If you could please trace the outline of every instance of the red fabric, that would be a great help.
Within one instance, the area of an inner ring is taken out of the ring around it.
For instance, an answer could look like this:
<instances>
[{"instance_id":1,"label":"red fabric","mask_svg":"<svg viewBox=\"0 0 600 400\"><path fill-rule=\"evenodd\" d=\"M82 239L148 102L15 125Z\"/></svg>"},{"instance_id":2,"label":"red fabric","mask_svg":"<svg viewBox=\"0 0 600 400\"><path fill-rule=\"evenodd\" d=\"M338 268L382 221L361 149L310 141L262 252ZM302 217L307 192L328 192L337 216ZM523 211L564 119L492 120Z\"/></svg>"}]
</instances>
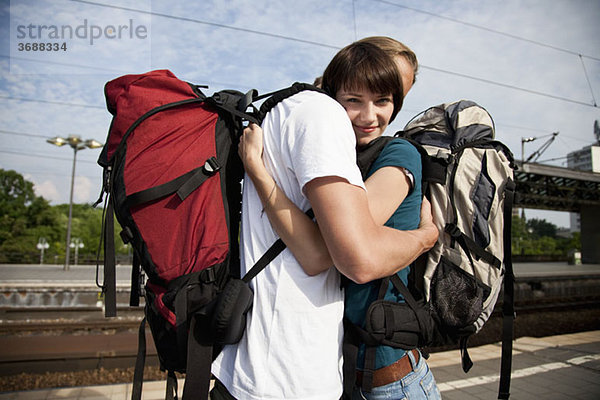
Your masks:
<instances>
[{"instance_id":1,"label":"red fabric","mask_svg":"<svg viewBox=\"0 0 600 400\"><path fill-rule=\"evenodd\" d=\"M154 285L150 282L146 283L152 291L156 294L154 301L154 305L163 318L174 327L176 326L176 317L175 313L166 306L163 301L164 294L166 293L166 289L158 285Z\"/></svg>"},{"instance_id":2,"label":"red fabric","mask_svg":"<svg viewBox=\"0 0 600 400\"><path fill-rule=\"evenodd\" d=\"M177 195L172 195L154 202L132 208L131 213L161 278L169 281L181 275L200 270L225 260L229 249L227 228L221 190L220 174L214 174L182 202ZM218 115L203 105L191 104L159 112L142 122L127 139L126 161L123 175L127 195L165 183L193 169L203 165L208 158L216 156L215 141L215 126ZM109 108L115 115L108 143L108 158L111 158L122 136L139 117L157 106L185 99L197 97L188 84L177 79L171 72L162 70L142 75L128 75L110 82L105 86Z\"/></svg>"}]
</instances>

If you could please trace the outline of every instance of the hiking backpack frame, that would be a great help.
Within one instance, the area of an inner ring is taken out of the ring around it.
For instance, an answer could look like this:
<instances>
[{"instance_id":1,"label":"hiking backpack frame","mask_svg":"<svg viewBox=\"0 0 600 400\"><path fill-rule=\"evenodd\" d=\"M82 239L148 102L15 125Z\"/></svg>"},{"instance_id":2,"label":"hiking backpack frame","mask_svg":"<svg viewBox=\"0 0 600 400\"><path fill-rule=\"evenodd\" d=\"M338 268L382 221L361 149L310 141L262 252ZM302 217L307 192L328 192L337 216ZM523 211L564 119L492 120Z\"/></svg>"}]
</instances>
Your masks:
<instances>
[{"instance_id":1,"label":"hiking backpack frame","mask_svg":"<svg viewBox=\"0 0 600 400\"><path fill-rule=\"evenodd\" d=\"M503 313L502 354L499 399L509 398L514 311L514 275L512 266L511 243L512 206L515 190L513 172L516 167L510 150L502 143L494 139L495 132L493 120L486 110L472 101L462 100L429 108L411 120L404 129L395 135L412 143L421 153L423 173L423 192L431 202L433 216L440 233L437 243L414 263L411 269L408 287L395 275L381 280L378 299L368 308L365 327L357 327L345 321L350 344L344 343L351 355L360 343L366 344L363 384L369 391L375 360L375 347L382 344L405 349L460 344L462 369L467 373L473 364L467 350L467 339L480 330L493 311L503 285ZM358 162L364 177L381 151L393 137L380 137L358 152ZM390 283L405 299L406 303L390 304L382 299ZM353 384L347 383L346 392Z\"/></svg>"},{"instance_id":2,"label":"hiking backpack frame","mask_svg":"<svg viewBox=\"0 0 600 400\"><path fill-rule=\"evenodd\" d=\"M266 113L280 101L303 90L320 90L311 85L298 83L279 91L259 96L254 89L246 94L227 89L206 97L200 86L181 81L168 70L158 70L138 75L125 75L107 83L105 89L108 109L113 116L107 140L98 162L104 168L103 191L106 195L103 222L104 266L103 284L97 283L104 292L106 317L116 317L116 269L113 212L122 228L121 239L133 247L130 306L139 306L140 294L145 296L144 316L139 328L138 356L136 361L132 400L141 399L146 350L146 322L150 326L161 369L167 371L166 399L178 398L176 372L187 374L182 398L208 399L211 363L222 345L239 341L245 326L245 316L252 304L252 292L247 283L286 247L279 239L244 277L240 279L238 238L241 206L241 185L243 166L237 154L237 145L246 120L260 124ZM266 98L258 110L253 103ZM148 279L144 285L142 269Z\"/></svg>"}]
</instances>

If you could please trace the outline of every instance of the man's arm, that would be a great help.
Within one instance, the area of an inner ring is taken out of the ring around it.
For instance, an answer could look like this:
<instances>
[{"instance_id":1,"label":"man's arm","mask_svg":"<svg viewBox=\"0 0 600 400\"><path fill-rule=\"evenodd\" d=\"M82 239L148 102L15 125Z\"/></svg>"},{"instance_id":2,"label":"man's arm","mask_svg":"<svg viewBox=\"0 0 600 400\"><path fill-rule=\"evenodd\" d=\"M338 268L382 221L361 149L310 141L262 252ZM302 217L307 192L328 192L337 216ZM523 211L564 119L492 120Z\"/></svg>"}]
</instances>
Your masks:
<instances>
[{"instance_id":1,"label":"man's arm","mask_svg":"<svg viewBox=\"0 0 600 400\"><path fill-rule=\"evenodd\" d=\"M435 243L439 234L431 218L431 213L424 210L421 214L422 219L419 229L410 231L402 231L377 225L370 214L367 193L363 189L350 184L343 178L333 176L314 179L304 186L304 191L312 206L321 232L335 266L343 274L357 283L364 283L393 274L411 263L420 255L431 248Z\"/></svg>"}]
</instances>

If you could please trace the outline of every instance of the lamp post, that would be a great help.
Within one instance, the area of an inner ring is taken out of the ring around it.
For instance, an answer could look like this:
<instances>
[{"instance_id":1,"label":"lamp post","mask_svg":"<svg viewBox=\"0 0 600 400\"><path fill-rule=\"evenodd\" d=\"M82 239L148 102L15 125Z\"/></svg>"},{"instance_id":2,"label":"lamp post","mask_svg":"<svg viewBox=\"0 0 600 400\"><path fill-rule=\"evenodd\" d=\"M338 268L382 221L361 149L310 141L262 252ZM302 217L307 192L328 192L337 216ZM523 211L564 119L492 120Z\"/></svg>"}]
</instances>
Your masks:
<instances>
[{"instance_id":1,"label":"lamp post","mask_svg":"<svg viewBox=\"0 0 600 400\"><path fill-rule=\"evenodd\" d=\"M70 247L75 249L74 265L78 265L78 253L80 248L85 248L84 244L81 239L76 237L77 238L73 238L70 244Z\"/></svg>"},{"instance_id":2,"label":"lamp post","mask_svg":"<svg viewBox=\"0 0 600 400\"><path fill-rule=\"evenodd\" d=\"M44 237L40 237L38 243L36 247L40 250L40 265L44 264L43 263L44 257L44 251L49 248L49 245L46 238Z\"/></svg>"},{"instance_id":3,"label":"lamp post","mask_svg":"<svg viewBox=\"0 0 600 400\"><path fill-rule=\"evenodd\" d=\"M521 138L521 160L522 164L528 163L533 159L534 163L539 157L550 145L555 139L559 132L555 132L551 134L538 137ZM524 157L524 151L525 143L531 142L546 137L551 137L547 141L542 144L539 148L526 159Z\"/></svg>"},{"instance_id":4,"label":"lamp post","mask_svg":"<svg viewBox=\"0 0 600 400\"><path fill-rule=\"evenodd\" d=\"M66 138L57 136L51 139L48 139L47 142L60 147L67 144L74 150L73 157L69 206L66 243L66 252L64 268L65 271L69 270L69 263L70 253L72 209L73 199L73 193L75 173L76 159L77 151L87 148L93 149L102 147L103 144L93 139L84 140L78 135L70 135Z\"/></svg>"},{"instance_id":5,"label":"lamp post","mask_svg":"<svg viewBox=\"0 0 600 400\"><path fill-rule=\"evenodd\" d=\"M523 138L522 136L521 141L521 162L524 163L525 161L524 157L524 153L525 143L531 142L537 139L538 138L533 137Z\"/></svg>"}]
</instances>

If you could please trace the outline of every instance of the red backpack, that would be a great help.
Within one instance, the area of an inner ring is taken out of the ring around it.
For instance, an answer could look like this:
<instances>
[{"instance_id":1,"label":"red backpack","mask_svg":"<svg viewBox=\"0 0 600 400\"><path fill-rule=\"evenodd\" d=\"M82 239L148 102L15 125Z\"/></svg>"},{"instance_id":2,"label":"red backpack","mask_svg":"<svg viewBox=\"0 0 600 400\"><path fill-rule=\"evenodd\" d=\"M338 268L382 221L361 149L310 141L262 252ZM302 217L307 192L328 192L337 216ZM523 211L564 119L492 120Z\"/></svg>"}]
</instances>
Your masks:
<instances>
[{"instance_id":1,"label":"red backpack","mask_svg":"<svg viewBox=\"0 0 600 400\"><path fill-rule=\"evenodd\" d=\"M120 235L134 250L130 305L139 305L140 291L145 295L145 317L140 326L139 345L132 399L141 399L145 350L145 322L150 326L162 369L167 371L167 399L177 393L175 372L187 373L183 397L208 398L210 366L218 345L238 341L241 332L230 335L223 333L223 317L213 318L214 308L239 313L244 319L252 299L247 282L271 261L285 246L281 241L273 246L251 275L239 280L239 258L238 238L241 204L241 185L243 166L237 154L237 145L245 119L260 124L265 114L280 100L306 89L318 90L310 85L297 84L272 94L257 96L255 90L247 93L225 90L206 97L198 86L180 80L167 70L158 70L139 75L127 75L108 82L105 88L108 109L113 116L107 140L98 162L104 169L103 191L107 193L104 223L104 282L101 286L105 295L106 317L116 316L116 275L113 230L113 212L123 229ZM270 96L261 107L250 114L246 112L252 102ZM148 279L143 291L140 265ZM242 331L246 320L236 317L235 322Z\"/></svg>"}]
</instances>

